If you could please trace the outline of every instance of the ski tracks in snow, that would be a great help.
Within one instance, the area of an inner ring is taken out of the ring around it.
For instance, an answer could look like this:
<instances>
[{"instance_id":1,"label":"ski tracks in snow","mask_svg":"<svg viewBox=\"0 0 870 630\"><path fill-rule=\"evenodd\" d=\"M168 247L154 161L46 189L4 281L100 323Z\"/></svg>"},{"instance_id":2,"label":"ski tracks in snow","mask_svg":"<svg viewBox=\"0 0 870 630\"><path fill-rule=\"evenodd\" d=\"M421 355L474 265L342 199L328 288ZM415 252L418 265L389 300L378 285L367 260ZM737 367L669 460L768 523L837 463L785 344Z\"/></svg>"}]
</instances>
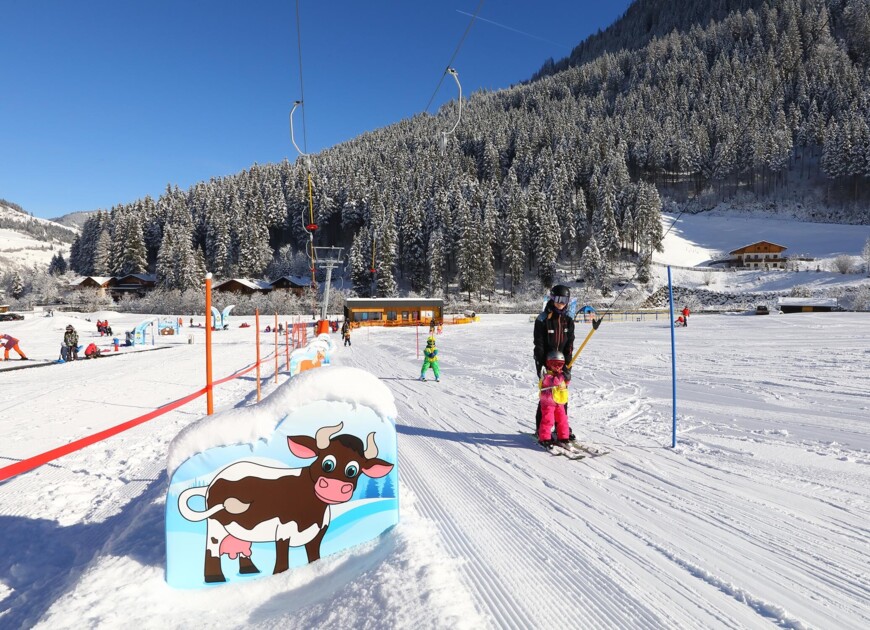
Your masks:
<instances>
[{"instance_id":1,"label":"ski tracks in snow","mask_svg":"<svg viewBox=\"0 0 870 630\"><path fill-rule=\"evenodd\" d=\"M620 367L574 376L571 407L572 425L579 434L614 450L606 457L578 462L544 456L522 432L532 430L537 393L530 357L492 358L488 337L465 336L455 326L438 343L443 355L441 384L396 380L402 373L414 374L419 364L397 330L351 356L336 356L388 379L399 409L400 472L422 515L433 520L449 554L460 560L461 583L496 627L526 628L558 624L585 628L755 626L765 622L791 628L838 625L839 618L870 618L863 604L870 596L866 573L867 507L851 488L861 487L861 478L835 481L855 460L830 458L830 485L808 488L789 459L772 466L741 447L741 441L760 439L752 434L724 435L713 443L686 438L675 451L663 447L670 442L670 419L661 413L661 401L649 396L648 386L619 377ZM681 424L708 427L702 412L698 420ZM775 434L760 436L779 449Z\"/></svg>"}]
</instances>

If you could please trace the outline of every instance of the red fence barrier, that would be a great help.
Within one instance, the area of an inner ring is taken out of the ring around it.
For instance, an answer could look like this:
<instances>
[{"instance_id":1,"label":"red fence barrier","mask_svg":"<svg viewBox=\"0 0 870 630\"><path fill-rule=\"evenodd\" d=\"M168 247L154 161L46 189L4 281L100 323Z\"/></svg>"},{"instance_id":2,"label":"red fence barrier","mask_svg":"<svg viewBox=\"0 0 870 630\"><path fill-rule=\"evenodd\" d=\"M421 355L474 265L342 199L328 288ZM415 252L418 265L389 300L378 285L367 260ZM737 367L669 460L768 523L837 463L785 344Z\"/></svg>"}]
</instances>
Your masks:
<instances>
[{"instance_id":1,"label":"red fence barrier","mask_svg":"<svg viewBox=\"0 0 870 630\"><path fill-rule=\"evenodd\" d=\"M62 446L4 467L0 469L0 482L29 471L54 460L130 429L178 408L205 394L208 388L204 387L184 397L171 402L148 413L110 428L74 441ZM237 378L255 369L259 363L254 364L214 382L215 386ZM268 360L272 355L261 359L260 363Z\"/></svg>"}]
</instances>

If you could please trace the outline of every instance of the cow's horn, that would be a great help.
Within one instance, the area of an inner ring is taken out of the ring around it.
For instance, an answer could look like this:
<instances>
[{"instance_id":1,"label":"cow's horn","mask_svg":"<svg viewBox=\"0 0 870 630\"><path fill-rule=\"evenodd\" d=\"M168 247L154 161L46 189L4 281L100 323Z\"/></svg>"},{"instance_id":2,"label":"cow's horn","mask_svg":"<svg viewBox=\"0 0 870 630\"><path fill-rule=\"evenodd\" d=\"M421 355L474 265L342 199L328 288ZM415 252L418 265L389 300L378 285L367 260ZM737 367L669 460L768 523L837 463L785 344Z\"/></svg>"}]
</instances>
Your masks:
<instances>
[{"instance_id":1,"label":"cow's horn","mask_svg":"<svg viewBox=\"0 0 870 630\"><path fill-rule=\"evenodd\" d=\"M370 432L367 437L367 446L364 455L367 459L372 459L378 456L378 449L375 442L375 432Z\"/></svg>"},{"instance_id":2,"label":"cow's horn","mask_svg":"<svg viewBox=\"0 0 870 630\"><path fill-rule=\"evenodd\" d=\"M315 438L318 449L323 449L327 448L332 437L341 431L343 427L343 423L337 424L339 425L323 427L316 432Z\"/></svg>"}]
</instances>

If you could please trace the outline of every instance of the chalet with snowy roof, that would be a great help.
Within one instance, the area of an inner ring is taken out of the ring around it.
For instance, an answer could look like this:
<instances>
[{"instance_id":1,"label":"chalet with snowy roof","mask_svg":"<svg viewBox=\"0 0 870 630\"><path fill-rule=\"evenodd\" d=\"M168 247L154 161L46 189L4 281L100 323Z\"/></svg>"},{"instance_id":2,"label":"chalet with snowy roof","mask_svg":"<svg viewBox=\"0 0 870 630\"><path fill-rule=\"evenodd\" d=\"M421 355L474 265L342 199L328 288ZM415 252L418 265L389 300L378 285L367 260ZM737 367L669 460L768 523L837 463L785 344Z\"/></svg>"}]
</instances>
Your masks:
<instances>
[{"instance_id":1,"label":"chalet with snowy roof","mask_svg":"<svg viewBox=\"0 0 870 630\"><path fill-rule=\"evenodd\" d=\"M425 298L348 298L345 303L344 311L345 319L356 325L385 325L389 326L429 324L433 319L437 322L443 322L443 299Z\"/></svg>"},{"instance_id":2,"label":"chalet with snowy roof","mask_svg":"<svg viewBox=\"0 0 870 630\"><path fill-rule=\"evenodd\" d=\"M214 291L224 293L234 293L244 295L251 295L257 293L268 293L272 288L270 283L262 280L254 280L242 278L234 278L223 281L212 288Z\"/></svg>"},{"instance_id":3,"label":"chalet with snowy roof","mask_svg":"<svg viewBox=\"0 0 870 630\"><path fill-rule=\"evenodd\" d=\"M788 248L768 241L759 241L739 248L730 252L729 267L760 269L784 269L787 259L780 254Z\"/></svg>"},{"instance_id":4,"label":"chalet with snowy roof","mask_svg":"<svg viewBox=\"0 0 870 630\"><path fill-rule=\"evenodd\" d=\"M304 291L312 286L311 277L293 276L284 275L269 283L272 290L284 290L291 291L298 296L302 295Z\"/></svg>"},{"instance_id":5,"label":"chalet with snowy roof","mask_svg":"<svg viewBox=\"0 0 870 630\"><path fill-rule=\"evenodd\" d=\"M112 277L92 276L85 276L70 283L70 287L75 290L84 291L93 291L100 295L105 295L106 291L113 279Z\"/></svg>"},{"instance_id":6,"label":"chalet with snowy roof","mask_svg":"<svg viewBox=\"0 0 870 630\"><path fill-rule=\"evenodd\" d=\"M834 310L839 306L836 298L799 298L783 297L778 300L778 307L782 313L817 312L830 312Z\"/></svg>"},{"instance_id":7,"label":"chalet with snowy roof","mask_svg":"<svg viewBox=\"0 0 870 630\"><path fill-rule=\"evenodd\" d=\"M124 295L131 295L139 297L143 297L147 292L154 289L157 281L155 274L128 274L123 276L117 276L111 279L109 286L110 293L114 300L119 300Z\"/></svg>"}]
</instances>

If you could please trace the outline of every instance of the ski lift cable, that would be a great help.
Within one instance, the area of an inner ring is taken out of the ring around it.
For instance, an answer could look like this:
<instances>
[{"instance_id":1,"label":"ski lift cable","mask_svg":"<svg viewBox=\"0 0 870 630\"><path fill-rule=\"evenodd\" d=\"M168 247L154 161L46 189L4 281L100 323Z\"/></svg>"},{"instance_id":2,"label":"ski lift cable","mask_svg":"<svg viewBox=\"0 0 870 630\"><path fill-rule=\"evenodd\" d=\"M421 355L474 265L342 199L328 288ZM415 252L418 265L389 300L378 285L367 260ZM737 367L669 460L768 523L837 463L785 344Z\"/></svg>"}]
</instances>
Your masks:
<instances>
[{"instance_id":1,"label":"ski lift cable","mask_svg":"<svg viewBox=\"0 0 870 630\"><path fill-rule=\"evenodd\" d=\"M786 79L792 75L796 69L801 57L798 57L792 65L786 69L774 84L767 96L759 101L763 104L767 104L784 83ZM764 105L762 105L753 112L744 123L740 133L733 135L732 145L739 139L743 138L748 130L757 118ZM612 304L616 304L622 295L639 273L638 268L614 299ZM662 242L686 211L685 205L662 236ZM687 201L692 201L699 195L697 191L702 189L714 178L711 171L703 181L700 187L696 188L696 192ZM825 15L825 20L814 33L813 41L817 43L819 35L828 24L830 13ZM644 262L644 266L650 262L654 251L652 249ZM731 147L726 139L724 152L729 151Z\"/></svg>"},{"instance_id":2,"label":"ski lift cable","mask_svg":"<svg viewBox=\"0 0 870 630\"><path fill-rule=\"evenodd\" d=\"M300 86L300 99L295 101L289 116L291 139L292 144L303 158L306 166L308 195L309 221L306 225L304 217L304 210L300 218L303 228L309 236L309 247L308 256L310 261L311 283L313 292L316 280L316 254L314 244L314 234L317 229L313 213L313 190L311 170L311 160L307 150L307 129L305 116L303 66L300 8L300 1L296 0L296 14L297 40ZM302 104L303 150L296 144L293 122L293 113Z\"/></svg>"},{"instance_id":3,"label":"ski lift cable","mask_svg":"<svg viewBox=\"0 0 870 630\"><path fill-rule=\"evenodd\" d=\"M299 0L296 0L296 15L297 33L298 53L300 88L300 100L296 102L300 104L304 103L304 92L303 69L302 54L301 31L300 6ZM307 156L307 131L305 121L305 109L303 105L302 115L303 125L303 146L306 151L298 151L303 155Z\"/></svg>"},{"instance_id":4,"label":"ski lift cable","mask_svg":"<svg viewBox=\"0 0 870 630\"><path fill-rule=\"evenodd\" d=\"M444 71L441 76L424 110L427 113L438 92L445 78L452 68L453 63L470 31L470 30L478 15L484 3L484 0L480 0L477 7L466 28L458 44L446 66Z\"/></svg>"}]
</instances>

